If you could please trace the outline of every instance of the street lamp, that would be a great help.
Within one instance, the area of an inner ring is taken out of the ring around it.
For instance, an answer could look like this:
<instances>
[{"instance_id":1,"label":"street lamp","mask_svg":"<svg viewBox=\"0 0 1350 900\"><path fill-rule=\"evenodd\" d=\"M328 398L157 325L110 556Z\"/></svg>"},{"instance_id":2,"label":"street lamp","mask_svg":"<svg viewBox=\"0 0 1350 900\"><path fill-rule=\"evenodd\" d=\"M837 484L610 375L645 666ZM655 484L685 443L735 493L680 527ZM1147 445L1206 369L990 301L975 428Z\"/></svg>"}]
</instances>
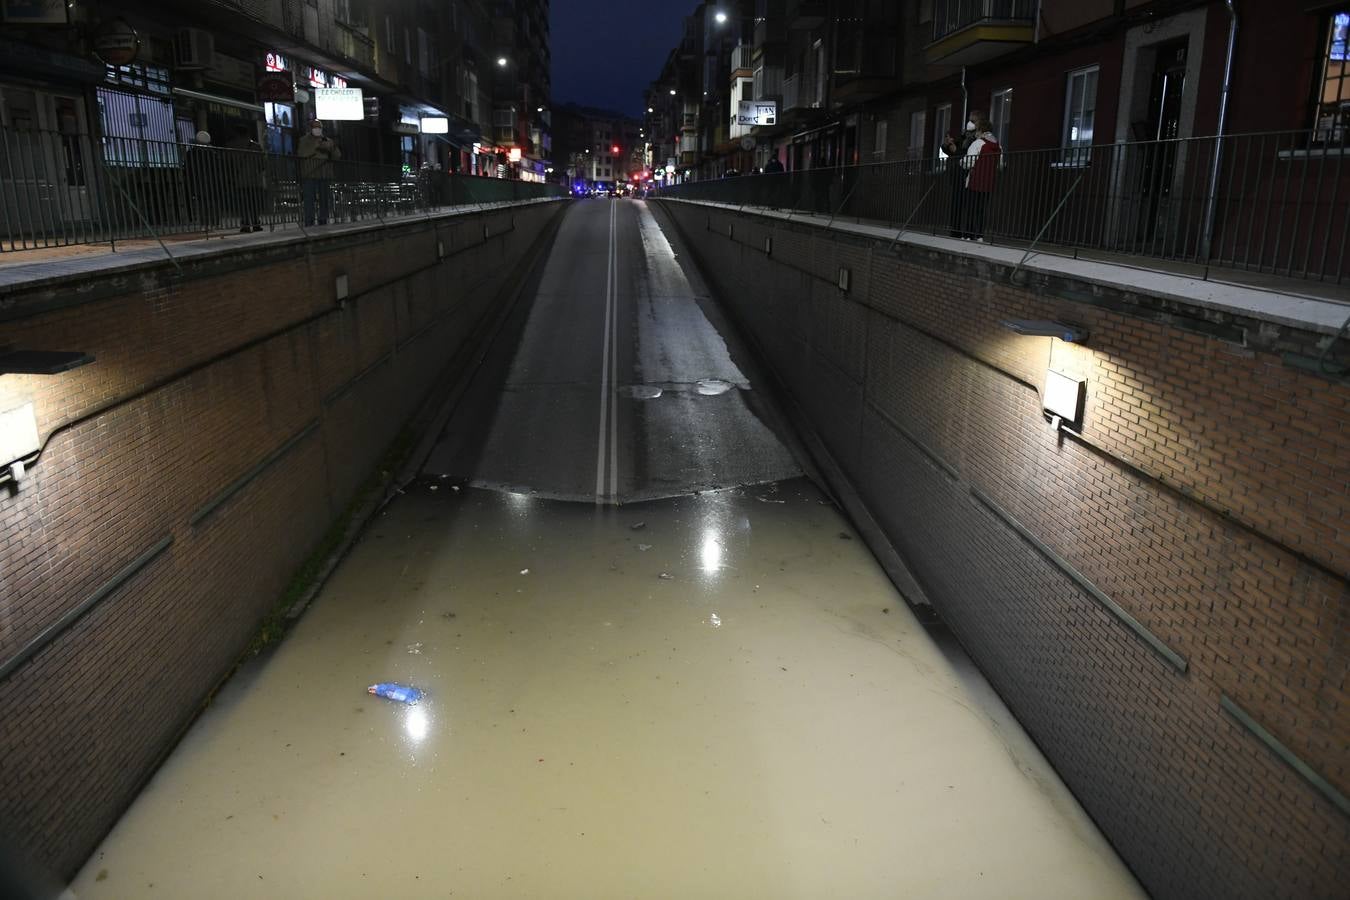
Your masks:
<instances>
[{"instance_id":1,"label":"street lamp","mask_svg":"<svg viewBox=\"0 0 1350 900\"><path fill-rule=\"evenodd\" d=\"M723 24L727 21L728 17L726 12L720 10L716 12L714 17L716 22L719 24Z\"/></svg>"},{"instance_id":2,"label":"street lamp","mask_svg":"<svg viewBox=\"0 0 1350 900\"><path fill-rule=\"evenodd\" d=\"M496 62L498 66L503 68L507 66L508 62L506 57L502 56L497 58Z\"/></svg>"},{"instance_id":3,"label":"street lamp","mask_svg":"<svg viewBox=\"0 0 1350 900\"><path fill-rule=\"evenodd\" d=\"M675 96L677 92L675 89L670 89L669 93L670 95L671 96Z\"/></svg>"}]
</instances>

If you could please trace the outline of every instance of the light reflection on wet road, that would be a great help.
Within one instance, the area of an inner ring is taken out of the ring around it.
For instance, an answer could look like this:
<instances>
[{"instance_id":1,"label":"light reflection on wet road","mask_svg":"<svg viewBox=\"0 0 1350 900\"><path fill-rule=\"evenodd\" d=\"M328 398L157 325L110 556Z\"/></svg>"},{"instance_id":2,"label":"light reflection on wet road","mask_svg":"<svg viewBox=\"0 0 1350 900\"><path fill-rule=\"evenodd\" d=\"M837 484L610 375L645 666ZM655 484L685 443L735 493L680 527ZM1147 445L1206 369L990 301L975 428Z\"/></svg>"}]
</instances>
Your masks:
<instances>
[{"instance_id":1,"label":"light reflection on wet road","mask_svg":"<svg viewBox=\"0 0 1350 900\"><path fill-rule=\"evenodd\" d=\"M612 509L464 489L429 479L415 486L376 522L281 649L228 685L73 885L80 897L898 897L1137 897L1128 874L1018 728L992 717L912 616L839 514L805 480ZM410 682L429 694L412 708L368 696L364 687L382 679Z\"/></svg>"}]
</instances>

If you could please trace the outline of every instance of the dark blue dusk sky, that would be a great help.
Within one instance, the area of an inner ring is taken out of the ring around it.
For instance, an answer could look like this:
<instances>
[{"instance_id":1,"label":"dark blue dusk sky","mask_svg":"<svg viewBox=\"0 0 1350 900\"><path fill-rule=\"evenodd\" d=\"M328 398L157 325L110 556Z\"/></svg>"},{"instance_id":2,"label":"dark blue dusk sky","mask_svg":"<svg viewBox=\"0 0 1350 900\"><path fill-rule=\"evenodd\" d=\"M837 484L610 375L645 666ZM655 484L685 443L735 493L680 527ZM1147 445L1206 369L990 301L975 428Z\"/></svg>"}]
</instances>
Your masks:
<instances>
[{"instance_id":1,"label":"dark blue dusk sky","mask_svg":"<svg viewBox=\"0 0 1350 900\"><path fill-rule=\"evenodd\" d=\"M636 3L618 3L613 0L551 0L552 97L555 105L572 102L609 109L635 116L643 112L643 91L658 75L668 52L679 42L683 31L682 20L698 6L699 0L640 0Z\"/></svg>"}]
</instances>

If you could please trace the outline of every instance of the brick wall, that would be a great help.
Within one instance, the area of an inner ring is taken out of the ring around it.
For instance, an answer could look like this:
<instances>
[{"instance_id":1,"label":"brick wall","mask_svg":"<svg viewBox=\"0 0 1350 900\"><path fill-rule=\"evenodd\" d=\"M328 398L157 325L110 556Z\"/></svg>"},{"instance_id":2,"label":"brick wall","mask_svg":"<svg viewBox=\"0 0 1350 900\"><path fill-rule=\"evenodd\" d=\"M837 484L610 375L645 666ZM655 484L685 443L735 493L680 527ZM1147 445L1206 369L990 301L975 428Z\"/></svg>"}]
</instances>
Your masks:
<instances>
[{"instance_id":1,"label":"brick wall","mask_svg":"<svg viewBox=\"0 0 1350 900\"><path fill-rule=\"evenodd\" d=\"M5 296L0 345L89 351L95 363L59 376L0 376L0 411L33 401L46 446L19 486L0 485L0 665L23 658L0 682L0 835L39 864L67 877L83 862L236 659L299 566L484 315L561 205L541 204L218 254L185 264L182 278L162 265ZM39 637L59 620L100 596L100 601L50 641ZM334 278L347 273L351 300L336 303ZM438 262L438 240L449 255Z\"/></svg>"},{"instance_id":2,"label":"brick wall","mask_svg":"<svg viewBox=\"0 0 1350 900\"><path fill-rule=\"evenodd\" d=\"M666 203L720 295L763 353L941 613L1148 890L1160 898L1334 897L1350 882L1348 663L1350 659L1350 452L1350 386L1301 368L1328 336L1048 276L1014 287L1007 269L962 254L902 245L897 252L852 234L696 204ZM1079 434L1053 432L1041 412L1040 392L1048 366L1088 380L1087 406ZM1088 346L1016 335L999 324L1006 318L1067 320L1090 328ZM852 271L847 294L836 286L840 266Z\"/></svg>"}]
</instances>

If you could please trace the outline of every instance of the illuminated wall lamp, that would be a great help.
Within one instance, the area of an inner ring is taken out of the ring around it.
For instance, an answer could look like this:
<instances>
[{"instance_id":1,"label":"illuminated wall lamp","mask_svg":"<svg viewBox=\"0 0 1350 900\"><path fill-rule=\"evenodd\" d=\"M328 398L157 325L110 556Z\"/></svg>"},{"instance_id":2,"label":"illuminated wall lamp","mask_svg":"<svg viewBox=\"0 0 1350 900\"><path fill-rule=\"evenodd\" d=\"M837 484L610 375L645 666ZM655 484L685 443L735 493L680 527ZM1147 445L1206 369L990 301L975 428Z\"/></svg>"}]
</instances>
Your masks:
<instances>
[{"instance_id":1,"label":"illuminated wall lamp","mask_svg":"<svg viewBox=\"0 0 1350 900\"><path fill-rule=\"evenodd\" d=\"M1050 417L1051 427L1057 430L1065 423L1078 424L1082 418L1087 382L1047 368L1045 388L1042 400L1043 412Z\"/></svg>"},{"instance_id":2,"label":"illuminated wall lamp","mask_svg":"<svg viewBox=\"0 0 1350 900\"><path fill-rule=\"evenodd\" d=\"M0 413L0 474L7 474L16 485L26 474L25 459L39 452L41 447L34 404L30 402ZM95 357L83 351L53 351L11 350L0 353L0 374L54 375L92 363Z\"/></svg>"},{"instance_id":3,"label":"illuminated wall lamp","mask_svg":"<svg viewBox=\"0 0 1350 900\"><path fill-rule=\"evenodd\" d=\"M1086 391L1086 382L1047 367L1045 388L1042 398L1043 413L1049 417L1052 428L1058 431L1064 423L1077 424L1082 420ZM1067 343L1085 344L1090 334L1086 328L1053 320L1039 320L1009 319L1001 323L1007 328L1020 335L1056 338Z\"/></svg>"},{"instance_id":4,"label":"illuminated wall lamp","mask_svg":"<svg viewBox=\"0 0 1350 900\"><path fill-rule=\"evenodd\" d=\"M58 374L94 362L94 356L81 351L49 351L16 350L7 352L0 352L0 374L25 374L48 375Z\"/></svg>"}]
</instances>

